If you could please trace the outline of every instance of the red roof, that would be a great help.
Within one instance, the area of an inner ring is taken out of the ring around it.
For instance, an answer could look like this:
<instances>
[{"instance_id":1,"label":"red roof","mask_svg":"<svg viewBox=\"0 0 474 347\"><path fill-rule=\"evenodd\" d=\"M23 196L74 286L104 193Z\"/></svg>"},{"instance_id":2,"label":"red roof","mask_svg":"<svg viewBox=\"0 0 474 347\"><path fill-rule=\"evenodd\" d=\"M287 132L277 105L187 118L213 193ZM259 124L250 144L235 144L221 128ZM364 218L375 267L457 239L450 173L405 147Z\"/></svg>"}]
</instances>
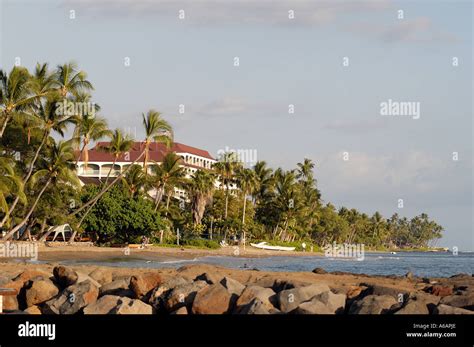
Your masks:
<instances>
[{"instance_id":1,"label":"red roof","mask_svg":"<svg viewBox=\"0 0 474 347\"><path fill-rule=\"evenodd\" d=\"M207 151L183 144L174 142L169 150L163 143L152 142L149 147L149 156L151 161L161 162L166 154L169 152L182 153L186 153L191 154L213 160L215 159ZM110 142L98 142L95 147L88 151L89 159L90 162L113 162L114 158L113 155L101 150L101 147L107 146ZM135 142L132 148L128 153L128 156L124 155L119 157L118 162L122 162L127 161L132 162L136 160L142 153L144 146L143 142ZM79 159L79 161L83 161L84 157L84 152ZM76 155L79 156L79 151L76 151Z\"/></svg>"}]
</instances>

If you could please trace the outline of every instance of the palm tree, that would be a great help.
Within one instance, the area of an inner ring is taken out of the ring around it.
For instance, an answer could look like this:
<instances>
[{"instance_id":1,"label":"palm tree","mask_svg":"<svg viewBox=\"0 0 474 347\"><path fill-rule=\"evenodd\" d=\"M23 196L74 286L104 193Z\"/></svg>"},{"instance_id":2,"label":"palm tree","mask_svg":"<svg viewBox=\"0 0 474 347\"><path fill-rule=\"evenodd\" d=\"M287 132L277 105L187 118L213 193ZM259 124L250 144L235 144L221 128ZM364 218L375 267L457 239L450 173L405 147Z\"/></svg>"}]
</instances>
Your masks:
<instances>
[{"instance_id":1,"label":"palm tree","mask_svg":"<svg viewBox=\"0 0 474 347\"><path fill-rule=\"evenodd\" d=\"M94 89L91 83L87 79L87 74L83 71L78 71L78 65L74 62L70 62L65 64L57 66L57 70L54 75L54 80L53 84L55 88L57 88L60 96L63 99L70 95L77 96L82 92L92 90Z\"/></svg>"},{"instance_id":2,"label":"palm tree","mask_svg":"<svg viewBox=\"0 0 474 347\"><path fill-rule=\"evenodd\" d=\"M79 155L76 160L76 165L79 158L83 157L84 165L84 169L87 170L88 163L89 159L89 155L88 146L91 141L96 141L107 136L111 136L111 132L108 128L107 122L104 118L87 115L83 115L75 117L74 121L76 125L74 131L74 139L77 144L81 144L81 147Z\"/></svg>"},{"instance_id":3,"label":"palm tree","mask_svg":"<svg viewBox=\"0 0 474 347\"><path fill-rule=\"evenodd\" d=\"M14 195L19 197L19 199L22 203L26 203L27 199L24 193L24 185L22 179L16 173L13 167L13 163L11 159L3 157L0 157L0 211L6 213L9 211L9 207L7 203L6 198L8 196Z\"/></svg>"},{"instance_id":4,"label":"palm tree","mask_svg":"<svg viewBox=\"0 0 474 347\"><path fill-rule=\"evenodd\" d=\"M264 199L268 198L271 193L273 182L272 169L267 167L266 161L259 161L254 165L253 169L255 173L257 181L257 188L255 192L255 203L257 204L264 200Z\"/></svg>"},{"instance_id":5,"label":"palm tree","mask_svg":"<svg viewBox=\"0 0 474 347\"><path fill-rule=\"evenodd\" d=\"M254 171L250 169L242 168L237 171L236 176L238 185L240 188L242 193L243 201L242 225L243 241L244 248L245 250L246 241L245 218L246 209L247 195L251 193L256 190L258 184L258 180L256 175Z\"/></svg>"},{"instance_id":6,"label":"palm tree","mask_svg":"<svg viewBox=\"0 0 474 347\"><path fill-rule=\"evenodd\" d=\"M105 185L107 185L110 176L112 171L115 167L115 165L120 156L126 153L132 148L134 143L132 138L128 134L124 135L120 129L116 129L113 133L109 134L110 138L110 142L105 146L99 148L108 153L113 155L114 158L112 166L109 171L106 178Z\"/></svg>"},{"instance_id":7,"label":"palm tree","mask_svg":"<svg viewBox=\"0 0 474 347\"><path fill-rule=\"evenodd\" d=\"M156 163L152 168L152 174L151 181L156 191L154 203L155 203L155 211L157 211L160 203L167 188L170 196L170 192L174 191L174 187L179 185L185 176L185 172L181 165L182 158L175 153L171 152L165 155L162 163Z\"/></svg>"},{"instance_id":8,"label":"palm tree","mask_svg":"<svg viewBox=\"0 0 474 347\"><path fill-rule=\"evenodd\" d=\"M70 117L66 116L58 115L56 111L56 107L57 97L51 96L46 97L46 101L39 107L35 122L37 123L39 128L41 128L43 132L43 136L40 144L36 150L32 160L29 165L29 168L27 173L23 180L25 185L31 177L40 153L49 140L51 141L50 135L53 130L62 136L63 136L67 126L71 121ZM0 223L0 228L4 225L15 208L19 200L18 195L13 202L9 210L8 210Z\"/></svg>"},{"instance_id":9,"label":"palm tree","mask_svg":"<svg viewBox=\"0 0 474 347\"><path fill-rule=\"evenodd\" d=\"M139 195L141 190L145 187L146 183L146 178L142 166L137 164L133 164L130 168L127 173L123 178L122 176L122 182L124 186L129 192L132 199Z\"/></svg>"},{"instance_id":10,"label":"palm tree","mask_svg":"<svg viewBox=\"0 0 474 347\"><path fill-rule=\"evenodd\" d=\"M143 166L145 171L145 175L149 174L148 173L147 166L149 159L149 147L152 141L164 143L169 147L173 139L173 134L171 125L165 120L161 117L161 113L154 110L149 110L146 115L142 113L142 117L143 125L145 130L144 151L144 155Z\"/></svg>"},{"instance_id":11,"label":"palm tree","mask_svg":"<svg viewBox=\"0 0 474 347\"><path fill-rule=\"evenodd\" d=\"M201 224L201 221L205 211L205 207L211 202L215 185L215 176L211 172L202 170L196 171L187 185L187 190L189 198L191 202L191 206L194 224L197 225Z\"/></svg>"},{"instance_id":12,"label":"palm tree","mask_svg":"<svg viewBox=\"0 0 474 347\"><path fill-rule=\"evenodd\" d=\"M221 184L226 189L225 200L225 204L224 219L227 219L228 213L228 205L230 189L230 185L235 182L234 176L236 171L241 165L237 157L237 153L233 152L225 152L222 156L218 162L213 165L213 168L218 176Z\"/></svg>"},{"instance_id":13,"label":"palm tree","mask_svg":"<svg viewBox=\"0 0 474 347\"><path fill-rule=\"evenodd\" d=\"M41 188L25 217L14 228L10 230L4 238L4 240L8 240L19 230L26 224L33 213L41 197L44 193L51 183L56 184L60 183L71 184L78 187L80 186L79 179L77 178L74 161L74 152L72 147L70 141L60 141L60 142L51 146L47 157L43 158L40 169L32 176L31 183L33 185L38 182Z\"/></svg>"},{"instance_id":14,"label":"palm tree","mask_svg":"<svg viewBox=\"0 0 474 347\"><path fill-rule=\"evenodd\" d=\"M14 113L24 111L29 108L32 104L40 95L34 93L31 77L27 69L23 67L19 67L15 66L9 74L0 69L0 109L1 115L0 138L2 138L7 125L13 117Z\"/></svg>"}]
</instances>

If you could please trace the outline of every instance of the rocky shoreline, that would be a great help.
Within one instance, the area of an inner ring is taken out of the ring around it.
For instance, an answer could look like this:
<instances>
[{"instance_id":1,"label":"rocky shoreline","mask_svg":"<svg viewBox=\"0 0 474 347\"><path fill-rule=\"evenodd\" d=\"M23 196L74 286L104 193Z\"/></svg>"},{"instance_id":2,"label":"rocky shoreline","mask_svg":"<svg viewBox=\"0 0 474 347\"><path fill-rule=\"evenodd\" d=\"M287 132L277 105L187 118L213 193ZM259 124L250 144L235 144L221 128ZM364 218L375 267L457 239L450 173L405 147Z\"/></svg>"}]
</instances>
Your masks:
<instances>
[{"instance_id":1,"label":"rocky shoreline","mask_svg":"<svg viewBox=\"0 0 474 347\"><path fill-rule=\"evenodd\" d=\"M14 295L3 296L3 313L20 314L254 314L474 314L474 276L466 274L460 274L447 278L419 278L409 273L405 276L371 276L338 272L328 273L323 269L316 268L311 272L267 272L252 270L237 270L204 264L187 265L177 269L133 269L90 266L76 266L68 267L52 264L39 265L25 264L0 264L0 288L13 289Z\"/></svg>"}]
</instances>

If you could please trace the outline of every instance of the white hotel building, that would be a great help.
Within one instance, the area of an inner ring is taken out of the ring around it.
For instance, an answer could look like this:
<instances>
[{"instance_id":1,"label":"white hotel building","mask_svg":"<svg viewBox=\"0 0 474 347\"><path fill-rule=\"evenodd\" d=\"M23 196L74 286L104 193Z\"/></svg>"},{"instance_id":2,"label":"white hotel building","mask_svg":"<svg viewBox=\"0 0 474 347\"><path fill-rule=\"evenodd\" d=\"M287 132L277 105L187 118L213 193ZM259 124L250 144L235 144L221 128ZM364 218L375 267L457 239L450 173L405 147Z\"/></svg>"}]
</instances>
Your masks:
<instances>
[{"instance_id":1,"label":"white hotel building","mask_svg":"<svg viewBox=\"0 0 474 347\"><path fill-rule=\"evenodd\" d=\"M113 163L114 159L113 155L101 150L101 147L107 146L109 142L99 142L87 152L89 157L86 169L84 158L84 154L82 154L77 163L77 172L80 179L83 184L93 183L97 184L106 178L112 167L111 177L116 177L135 161L141 154L143 150L143 144L140 142L135 142L131 150L125 154L119 157L115 164ZM185 168L188 178L199 169L211 169L216 160L210 155L208 151L175 142L172 144L171 148L167 148L164 144L154 142L149 145L149 154L148 171L154 165L153 161L161 163L165 155L171 151L182 157L182 162L181 166ZM176 196L184 196L184 192L176 189ZM143 166L143 160L141 159L135 164Z\"/></svg>"}]
</instances>

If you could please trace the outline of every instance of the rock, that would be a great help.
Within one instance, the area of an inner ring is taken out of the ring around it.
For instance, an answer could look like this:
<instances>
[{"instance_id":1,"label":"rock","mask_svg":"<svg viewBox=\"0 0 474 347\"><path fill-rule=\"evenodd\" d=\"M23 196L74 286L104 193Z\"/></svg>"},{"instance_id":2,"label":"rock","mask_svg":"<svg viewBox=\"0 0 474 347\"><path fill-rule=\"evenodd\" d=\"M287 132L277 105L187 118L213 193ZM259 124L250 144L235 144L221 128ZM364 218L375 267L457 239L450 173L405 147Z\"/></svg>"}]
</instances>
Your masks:
<instances>
[{"instance_id":1,"label":"rock","mask_svg":"<svg viewBox=\"0 0 474 347\"><path fill-rule=\"evenodd\" d=\"M406 273L405 276L408 280L412 280L414 277L413 273L410 271Z\"/></svg>"},{"instance_id":2,"label":"rock","mask_svg":"<svg viewBox=\"0 0 474 347\"><path fill-rule=\"evenodd\" d=\"M5 284L10 282L10 279L9 278L4 276L0 276L0 286L4 285Z\"/></svg>"},{"instance_id":3,"label":"rock","mask_svg":"<svg viewBox=\"0 0 474 347\"><path fill-rule=\"evenodd\" d=\"M113 281L113 275L112 271L109 270L104 268L97 268L89 274L90 277L102 285L109 283Z\"/></svg>"},{"instance_id":4,"label":"rock","mask_svg":"<svg viewBox=\"0 0 474 347\"><path fill-rule=\"evenodd\" d=\"M54 284L51 280L42 278L41 277L36 280L30 280L26 286L25 292L26 302L26 306L29 307L35 305L40 304L49 300L54 297L58 294L59 290Z\"/></svg>"},{"instance_id":5,"label":"rock","mask_svg":"<svg viewBox=\"0 0 474 347\"><path fill-rule=\"evenodd\" d=\"M21 280L16 280L5 284L2 287L16 290L17 296L13 295L3 296L3 310L6 311L15 311L19 310L19 306L18 295L22 289L25 283ZM24 302L23 305L21 306L24 306Z\"/></svg>"},{"instance_id":6,"label":"rock","mask_svg":"<svg viewBox=\"0 0 474 347\"><path fill-rule=\"evenodd\" d=\"M361 299L356 301L351 305L349 310L349 314L377 314L386 313L391 307L393 305L397 304L397 300L393 296L387 295L375 296L377 295L368 295Z\"/></svg>"},{"instance_id":7,"label":"rock","mask_svg":"<svg viewBox=\"0 0 474 347\"><path fill-rule=\"evenodd\" d=\"M426 302L424 302L420 300L415 300L410 298L403 307L399 310L394 313L398 315L403 314L429 314L429 311Z\"/></svg>"},{"instance_id":8,"label":"rock","mask_svg":"<svg viewBox=\"0 0 474 347\"><path fill-rule=\"evenodd\" d=\"M241 308L238 312L238 314L270 314L270 311L268 305L263 302L259 299L258 298L254 298L247 304L242 307Z\"/></svg>"},{"instance_id":9,"label":"rock","mask_svg":"<svg viewBox=\"0 0 474 347\"><path fill-rule=\"evenodd\" d=\"M42 313L39 307L35 305L33 305L24 310L23 312L28 314L37 315L41 315Z\"/></svg>"},{"instance_id":10,"label":"rock","mask_svg":"<svg viewBox=\"0 0 474 347\"><path fill-rule=\"evenodd\" d=\"M202 280L208 283L209 284L215 284L219 283L222 279L223 278L214 273L207 273L207 272L197 276L193 281Z\"/></svg>"},{"instance_id":11,"label":"rock","mask_svg":"<svg viewBox=\"0 0 474 347\"><path fill-rule=\"evenodd\" d=\"M431 282L430 278L424 277L422 278L422 282L426 284L430 284Z\"/></svg>"},{"instance_id":12,"label":"rock","mask_svg":"<svg viewBox=\"0 0 474 347\"><path fill-rule=\"evenodd\" d=\"M245 288L245 286L239 282L229 277L224 277L220 282L227 290L231 295L236 295L237 297L240 296Z\"/></svg>"},{"instance_id":13,"label":"rock","mask_svg":"<svg viewBox=\"0 0 474 347\"><path fill-rule=\"evenodd\" d=\"M53 270L53 274L55 279L57 283L60 287L65 288L76 283L78 279L78 274L73 270L67 267L63 266L56 266Z\"/></svg>"},{"instance_id":14,"label":"rock","mask_svg":"<svg viewBox=\"0 0 474 347\"><path fill-rule=\"evenodd\" d=\"M327 274L327 271L322 268L317 267L311 271L314 273L319 274Z\"/></svg>"},{"instance_id":15,"label":"rock","mask_svg":"<svg viewBox=\"0 0 474 347\"><path fill-rule=\"evenodd\" d=\"M408 290L402 289L398 287L394 287L376 284L369 284L365 283L361 285L363 285L368 287L367 291L363 294L381 296L386 295L394 297L398 302L400 295L403 295L403 299L406 300L410 294Z\"/></svg>"},{"instance_id":16,"label":"rock","mask_svg":"<svg viewBox=\"0 0 474 347\"><path fill-rule=\"evenodd\" d=\"M59 314L73 314L79 312L81 309L97 300L99 293L99 289L94 284L89 281L85 281L70 286L63 290L59 296L48 301L44 304L43 311L44 313Z\"/></svg>"},{"instance_id":17,"label":"rock","mask_svg":"<svg viewBox=\"0 0 474 347\"><path fill-rule=\"evenodd\" d=\"M322 293L315 296L312 300L316 299L317 300L318 300L327 306L331 312L332 313L343 313L344 311L346 300L346 296L343 294L335 294L330 291L327 291Z\"/></svg>"},{"instance_id":18,"label":"rock","mask_svg":"<svg viewBox=\"0 0 474 347\"><path fill-rule=\"evenodd\" d=\"M228 313L231 308L231 295L225 287L221 283L216 283L205 287L198 292L195 297L192 306L192 314L221 314Z\"/></svg>"},{"instance_id":19,"label":"rock","mask_svg":"<svg viewBox=\"0 0 474 347\"><path fill-rule=\"evenodd\" d=\"M452 286L432 285L434 286L432 286L428 288L428 292L429 292L433 295L442 297L451 295L453 294L453 290Z\"/></svg>"},{"instance_id":20,"label":"rock","mask_svg":"<svg viewBox=\"0 0 474 347\"><path fill-rule=\"evenodd\" d=\"M175 287L192 283L187 280L183 277L179 276L176 276L162 283L152 291L148 302L158 311L165 308L165 300L171 289L175 288Z\"/></svg>"},{"instance_id":21,"label":"rock","mask_svg":"<svg viewBox=\"0 0 474 347\"><path fill-rule=\"evenodd\" d=\"M100 296L108 295L112 295L132 297L135 295L133 291L129 289L130 283L130 278L121 278L123 279L118 279L114 281L101 286L100 289Z\"/></svg>"},{"instance_id":22,"label":"rock","mask_svg":"<svg viewBox=\"0 0 474 347\"><path fill-rule=\"evenodd\" d=\"M462 308L454 307L443 304L437 305L434 309L433 313L436 314L474 314L474 311L467 310Z\"/></svg>"},{"instance_id":23,"label":"rock","mask_svg":"<svg viewBox=\"0 0 474 347\"><path fill-rule=\"evenodd\" d=\"M158 273L154 273L150 272L135 276L132 276L130 280L130 288L134 293L136 298L141 298L147 294L161 283L162 279Z\"/></svg>"},{"instance_id":24,"label":"rock","mask_svg":"<svg viewBox=\"0 0 474 347\"><path fill-rule=\"evenodd\" d=\"M40 277L49 278L51 274L42 270L26 270L21 273L21 274L17 276L12 280L17 281L24 283L36 277Z\"/></svg>"},{"instance_id":25,"label":"rock","mask_svg":"<svg viewBox=\"0 0 474 347\"><path fill-rule=\"evenodd\" d=\"M452 295L443 297L440 301L441 305L442 304L474 311L474 293L469 293L471 294L457 295Z\"/></svg>"},{"instance_id":26,"label":"rock","mask_svg":"<svg viewBox=\"0 0 474 347\"><path fill-rule=\"evenodd\" d=\"M245 306L249 304L252 300L256 298L260 300L265 306L268 311L275 308L272 302L276 301L275 300L275 292L269 288L265 288L258 286L251 285L246 287L238 299L236 303L236 307L235 309L237 313Z\"/></svg>"},{"instance_id":27,"label":"rock","mask_svg":"<svg viewBox=\"0 0 474 347\"><path fill-rule=\"evenodd\" d=\"M351 300L357 297L364 291L368 288L364 286L350 286L346 293L347 299Z\"/></svg>"},{"instance_id":28,"label":"rock","mask_svg":"<svg viewBox=\"0 0 474 347\"><path fill-rule=\"evenodd\" d=\"M468 279L472 276L466 273L458 273L460 274L456 274L452 276L449 277L452 279Z\"/></svg>"},{"instance_id":29,"label":"rock","mask_svg":"<svg viewBox=\"0 0 474 347\"><path fill-rule=\"evenodd\" d=\"M87 281L89 281L95 285L96 287L100 288L102 285L98 282L92 278L88 275L84 273L80 272L76 272L78 276L78 278L76 282L76 284Z\"/></svg>"},{"instance_id":30,"label":"rock","mask_svg":"<svg viewBox=\"0 0 474 347\"><path fill-rule=\"evenodd\" d=\"M187 315L188 313L188 312L186 307L182 307L177 310L170 313L172 315Z\"/></svg>"},{"instance_id":31,"label":"rock","mask_svg":"<svg viewBox=\"0 0 474 347\"><path fill-rule=\"evenodd\" d=\"M197 281L178 286L172 289L168 294L164 302L164 305L168 312L176 311L179 308L185 306L191 307L197 292L204 288L208 284L204 281Z\"/></svg>"},{"instance_id":32,"label":"rock","mask_svg":"<svg viewBox=\"0 0 474 347\"><path fill-rule=\"evenodd\" d=\"M293 310L297 307L302 303L309 300L315 296L322 293L330 290L326 284L313 284L313 285L302 287L285 290L278 293L278 302L279 308L282 312L287 313Z\"/></svg>"},{"instance_id":33,"label":"rock","mask_svg":"<svg viewBox=\"0 0 474 347\"><path fill-rule=\"evenodd\" d=\"M312 299L312 300L307 301L300 304L295 310L291 311L292 314L334 314L334 312L330 308L320 301L316 299Z\"/></svg>"},{"instance_id":34,"label":"rock","mask_svg":"<svg viewBox=\"0 0 474 347\"><path fill-rule=\"evenodd\" d=\"M153 314L153 307L137 299L132 299L125 297L119 299L118 304L111 312L113 314Z\"/></svg>"},{"instance_id":35,"label":"rock","mask_svg":"<svg viewBox=\"0 0 474 347\"><path fill-rule=\"evenodd\" d=\"M96 301L86 306L83 310L84 314L109 314L118 306L119 302L122 298L120 296L110 295L106 295L101 297Z\"/></svg>"}]
</instances>

